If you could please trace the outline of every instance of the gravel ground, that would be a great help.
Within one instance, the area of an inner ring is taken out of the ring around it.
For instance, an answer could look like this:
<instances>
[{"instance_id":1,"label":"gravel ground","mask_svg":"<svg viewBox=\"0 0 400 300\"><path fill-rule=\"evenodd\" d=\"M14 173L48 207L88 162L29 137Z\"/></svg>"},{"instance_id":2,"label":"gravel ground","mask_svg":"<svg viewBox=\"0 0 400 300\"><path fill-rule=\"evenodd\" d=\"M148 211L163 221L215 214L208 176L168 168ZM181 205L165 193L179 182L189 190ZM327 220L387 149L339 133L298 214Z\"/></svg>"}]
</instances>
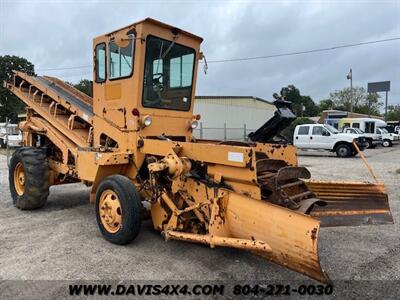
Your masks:
<instances>
[{"instance_id":1,"label":"gravel ground","mask_svg":"<svg viewBox=\"0 0 400 300\"><path fill-rule=\"evenodd\" d=\"M102 238L97 228L93 206L87 204L89 192L87 188L77 184L52 187L48 203L45 208L35 211L20 211L13 207L8 185L8 172L5 155L0 155L0 257L0 279L5 280L158 280L261 280L265 281L304 280L304 276L270 263L243 251L225 248L210 249L201 245L173 241L165 242L158 232L154 231L150 222L146 221L138 238L129 246L117 246L109 243ZM392 148L379 148L365 151L368 160L378 175L387 186L395 225L389 225L333 228L321 229L319 246L322 265L333 281L358 279L367 280L400 280L400 238L399 221L400 213L399 190L400 177L399 170L400 144ZM299 158L300 164L309 168L314 179L336 179L367 180L371 179L361 160L357 158L340 159L329 153L301 152Z\"/></svg>"}]
</instances>

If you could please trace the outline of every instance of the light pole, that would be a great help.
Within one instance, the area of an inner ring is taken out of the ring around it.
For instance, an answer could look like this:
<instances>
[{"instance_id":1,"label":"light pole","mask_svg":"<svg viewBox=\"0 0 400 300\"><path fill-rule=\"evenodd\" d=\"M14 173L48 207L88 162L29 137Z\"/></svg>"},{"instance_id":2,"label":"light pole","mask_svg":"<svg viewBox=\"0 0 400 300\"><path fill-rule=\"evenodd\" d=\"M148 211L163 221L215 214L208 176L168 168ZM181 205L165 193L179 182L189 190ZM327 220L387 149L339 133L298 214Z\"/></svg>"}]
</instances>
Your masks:
<instances>
[{"instance_id":1,"label":"light pole","mask_svg":"<svg viewBox=\"0 0 400 300\"><path fill-rule=\"evenodd\" d=\"M350 80L350 112L353 113L353 86L352 81L353 77L352 74L352 70L350 67L350 70L347 76L347 79Z\"/></svg>"}]
</instances>

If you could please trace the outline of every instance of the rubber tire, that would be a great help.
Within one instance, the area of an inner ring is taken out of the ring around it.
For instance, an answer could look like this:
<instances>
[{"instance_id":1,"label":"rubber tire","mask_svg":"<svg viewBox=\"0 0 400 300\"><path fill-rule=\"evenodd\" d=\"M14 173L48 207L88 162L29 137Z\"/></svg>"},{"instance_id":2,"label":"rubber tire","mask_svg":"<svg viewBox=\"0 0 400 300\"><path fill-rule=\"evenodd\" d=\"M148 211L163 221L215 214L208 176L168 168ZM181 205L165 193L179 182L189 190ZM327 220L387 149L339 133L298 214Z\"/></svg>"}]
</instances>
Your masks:
<instances>
[{"instance_id":1,"label":"rubber tire","mask_svg":"<svg viewBox=\"0 0 400 300\"><path fill-rule=\"evenodd\" d=\"M6 148L6 144L4 140L5 139L0 139L0 148Z\"/></svg>"},{"instance_id":2,"label":"rubber tire","mask_svg":"<svg viewBox=\"0 0 400 300\"><path fill-rule=\"evenodd\" d=\"M385 147L392 147L392 142L390 140L386 139L384 141L383 139L382 146ZM385 143L385 142L387 142L386 146Z\"/></svg>"},{"instance_id":3,"label":"rubber tire","mask_svg":"<svg viewBox=\"0 0 400 300\"><path fill-rule=\"evenodd\" d=\"M352 150L350 146L346 144L339 144L336 148L336 150L335 151L338 157L347 157L351 156L352 152ZM345 149L347 150L345 154L341 153L341 149Z\"/></svg>"},{"instance_id":4,"label":"rubber tire","mask_svg":"<svg viewBox=\"0 0 400 300\"><path fill-rule=\"evenodd\" d=\"M139 194L130 179L121 175L113 175L104 179L99 186L96 193L96 203L95 207L96 211L96 218L99 229L104 238L113 244L124 245L129 243L137 237L140 231L142 220L142 207L141 198ZM115 233L108 232L104 227L101 221L99 213L99 206L101 194L108 189L114 191L118 196L120 202L122 214L122 222L120 229Z\"/></svg>"},{"instance_id":5,"label":"rubber tire","mask_svg":"<svg viewBox=\"0 0 400 300\"><path fill-rule=\"evenodd\" d=\"M358 153L358 152L353 150L350 156L348 157L355 157Z\"/></svg>"},{"instance_id":6,"label":"rubber tire","mask_svg":"<svg viewBox=\"0 0 400 300\"><path fill-rule=\"evenodd\" d=\"M41 208L46 204L49 193L49 168L45 149L41 148L31 148L25 147L15 150L11 158L9 169L9 182L10 192L13 200L13 204L18 208L22 210L31 210ZM23 195L18 195L15 189L14 180L14 172L15 168L20 161L23 166L25 174L25 190Z\"/></svg>"},{"instance_id":7,"label":"rubber tire","mask_svg":"<svg viewBox=\"0 0 400 300\"><path fill-rule=\"evenodd\" d=\"M376 148L377 145L375 144L373 144L372 140L368 139L367 140L367 144L366 148L368 149L372 149Z\"/></svg>"}]
</instances>

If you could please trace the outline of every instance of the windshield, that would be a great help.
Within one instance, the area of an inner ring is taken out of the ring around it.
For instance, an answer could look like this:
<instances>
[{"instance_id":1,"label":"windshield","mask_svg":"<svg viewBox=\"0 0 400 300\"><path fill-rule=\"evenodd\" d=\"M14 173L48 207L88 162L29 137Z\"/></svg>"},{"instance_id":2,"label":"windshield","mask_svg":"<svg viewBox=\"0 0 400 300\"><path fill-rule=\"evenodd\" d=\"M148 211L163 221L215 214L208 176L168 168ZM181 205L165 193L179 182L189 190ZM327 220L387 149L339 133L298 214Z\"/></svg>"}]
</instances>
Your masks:
<instances>
[{"instance_id":1,"label":"windshield","mask_svg":"<svg viewBox=\"0 0 400 300\"><path fill-rule=\"evenodd\" d=\"M143 97L143 106L147 107L180 110L186 111L190 109L190 102L192 90L193 73L195 60L195 50L178 44L177 43L152 36L147 37Z\"/></svg>"},{"instance_id":2,"label":"windshield","mask_svg":"<svg viewBox=\"0 0 400 300\"><path fill-rule=\"evenodd\" d=\"M382 127L378 128L379 129L381 133L385 134L389 133L387 129L385 128L380 128Z\"/></svg>"},{"instance_id":3,"label":"windshield","mask_svg":"<svg viewBox=\"0 0 400 300\"><path fill-rule=\"evenodd\" d=\"M330 125L326 124L323 126L329 131L334 134L340 133L339 132L337 129Z\"/></svg>"},{"instance_id":4,"label":"windshield","mask_svg":"<svg viewBox=\"0 0 400 300\"><path fill-rule=\"evenodd\" d=\"M352 127L354 128L347 128L343 129L343 133L345 130L346 129L350 129L349 132L352 133L362 134L365 132L363 131L359 128Z\"/></svg>"},{"instance_id":5,"label":"windshield","mask_svg":"<svg viewBox=\"0 0 400 300\"><path fill-rule=\"evenodd\" d=\"M357 132L360 134L364 134L365 132L362 130L358 128L354 128L356 131Z\"/></svg>"}]
</instances>

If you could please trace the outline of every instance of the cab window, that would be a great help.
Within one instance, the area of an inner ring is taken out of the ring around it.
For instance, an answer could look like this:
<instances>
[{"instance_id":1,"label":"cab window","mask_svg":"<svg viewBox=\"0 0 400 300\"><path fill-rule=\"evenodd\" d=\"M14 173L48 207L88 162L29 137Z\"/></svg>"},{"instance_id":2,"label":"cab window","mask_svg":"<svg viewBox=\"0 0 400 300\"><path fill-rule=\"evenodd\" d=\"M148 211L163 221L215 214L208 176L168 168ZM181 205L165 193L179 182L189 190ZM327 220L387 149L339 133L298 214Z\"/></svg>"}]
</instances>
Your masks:
<instances>
[{"instance_id":1,"label":"cab window","mask_svg":"<svg viewBox=\"0 0 400 300\"><path fill-rule=\"evenodd\" d=\"M146 38L146 48L145 67L142 102L143 106L146 107L186 111L190 110L193 79L193 75L195 62L195 50L191 48L181 45L175 42L166 40L151 35Z\"/></svg>"},{"instance_id":2,"label":"cab window","mask_svg":"<svg viewBox=\"0 0 400 300\"><path fill-rule=\"evenodd\" d=\"M97 83L104 82L106 78L106 44L104 43L100 43L102 44L98 44L95 48L95 80Z\"/></svg>"},{"instance_id":3,"label":"cab window","mask_svg":"<svg viewBox=\"0 0 400 300\"><path fill-rule=\"evenodd\" d=\"M110 79L121 78L131 76L133 69L133 59L134 43L134 39L130 38L127 47L120 47L113 41L109 41L109 70L110 76L109 74Z\"/></svg>"},{"instance_id":4,"label":"cab window","mask_svg":"<svg viewBox=\"0 0 400 300\"><path fill-rule=\"evenodd\" d=\"M322 135L323 128L320 126L315 126L314 128L313 126L312 135Z\"/></svg>"},{"instance_id":5,"label":"cab window","mask_svg":"<svg viewBox=\"0 0 400 300\"><path fill-rule=\"evenodd\" d=\"M365 133L375 133L375 123L373 122L365 122Z\"/></svg>"},{"instance_id":6,"label":"cab window","mask_svg":"<svg viewBox=\"0 0 400 300\"><path fill-rule=\"evenodd\" d=\"M352 126L354 128L360 128L360 123L353 123Z\"/></svg>"},{"instance_id":7,"label":"cab window","mask_svg":"<svg viewBox=\"0 0 400 300\"><path fill-rule=\"evenodd\" d=\"M312 135L329 135L327 130L324 127L320 126L315 126L312 131Z\"/></svg>"},{"instance_id":8,"label":"cab window","mask_svg":"<svg viewBox=\"0 0 400 300\"><path fill-rule=\"evenodd\" d=\"M298 135L308 135L310 126L301 126L298 131Z\"/></svg>"}]
</instances>

